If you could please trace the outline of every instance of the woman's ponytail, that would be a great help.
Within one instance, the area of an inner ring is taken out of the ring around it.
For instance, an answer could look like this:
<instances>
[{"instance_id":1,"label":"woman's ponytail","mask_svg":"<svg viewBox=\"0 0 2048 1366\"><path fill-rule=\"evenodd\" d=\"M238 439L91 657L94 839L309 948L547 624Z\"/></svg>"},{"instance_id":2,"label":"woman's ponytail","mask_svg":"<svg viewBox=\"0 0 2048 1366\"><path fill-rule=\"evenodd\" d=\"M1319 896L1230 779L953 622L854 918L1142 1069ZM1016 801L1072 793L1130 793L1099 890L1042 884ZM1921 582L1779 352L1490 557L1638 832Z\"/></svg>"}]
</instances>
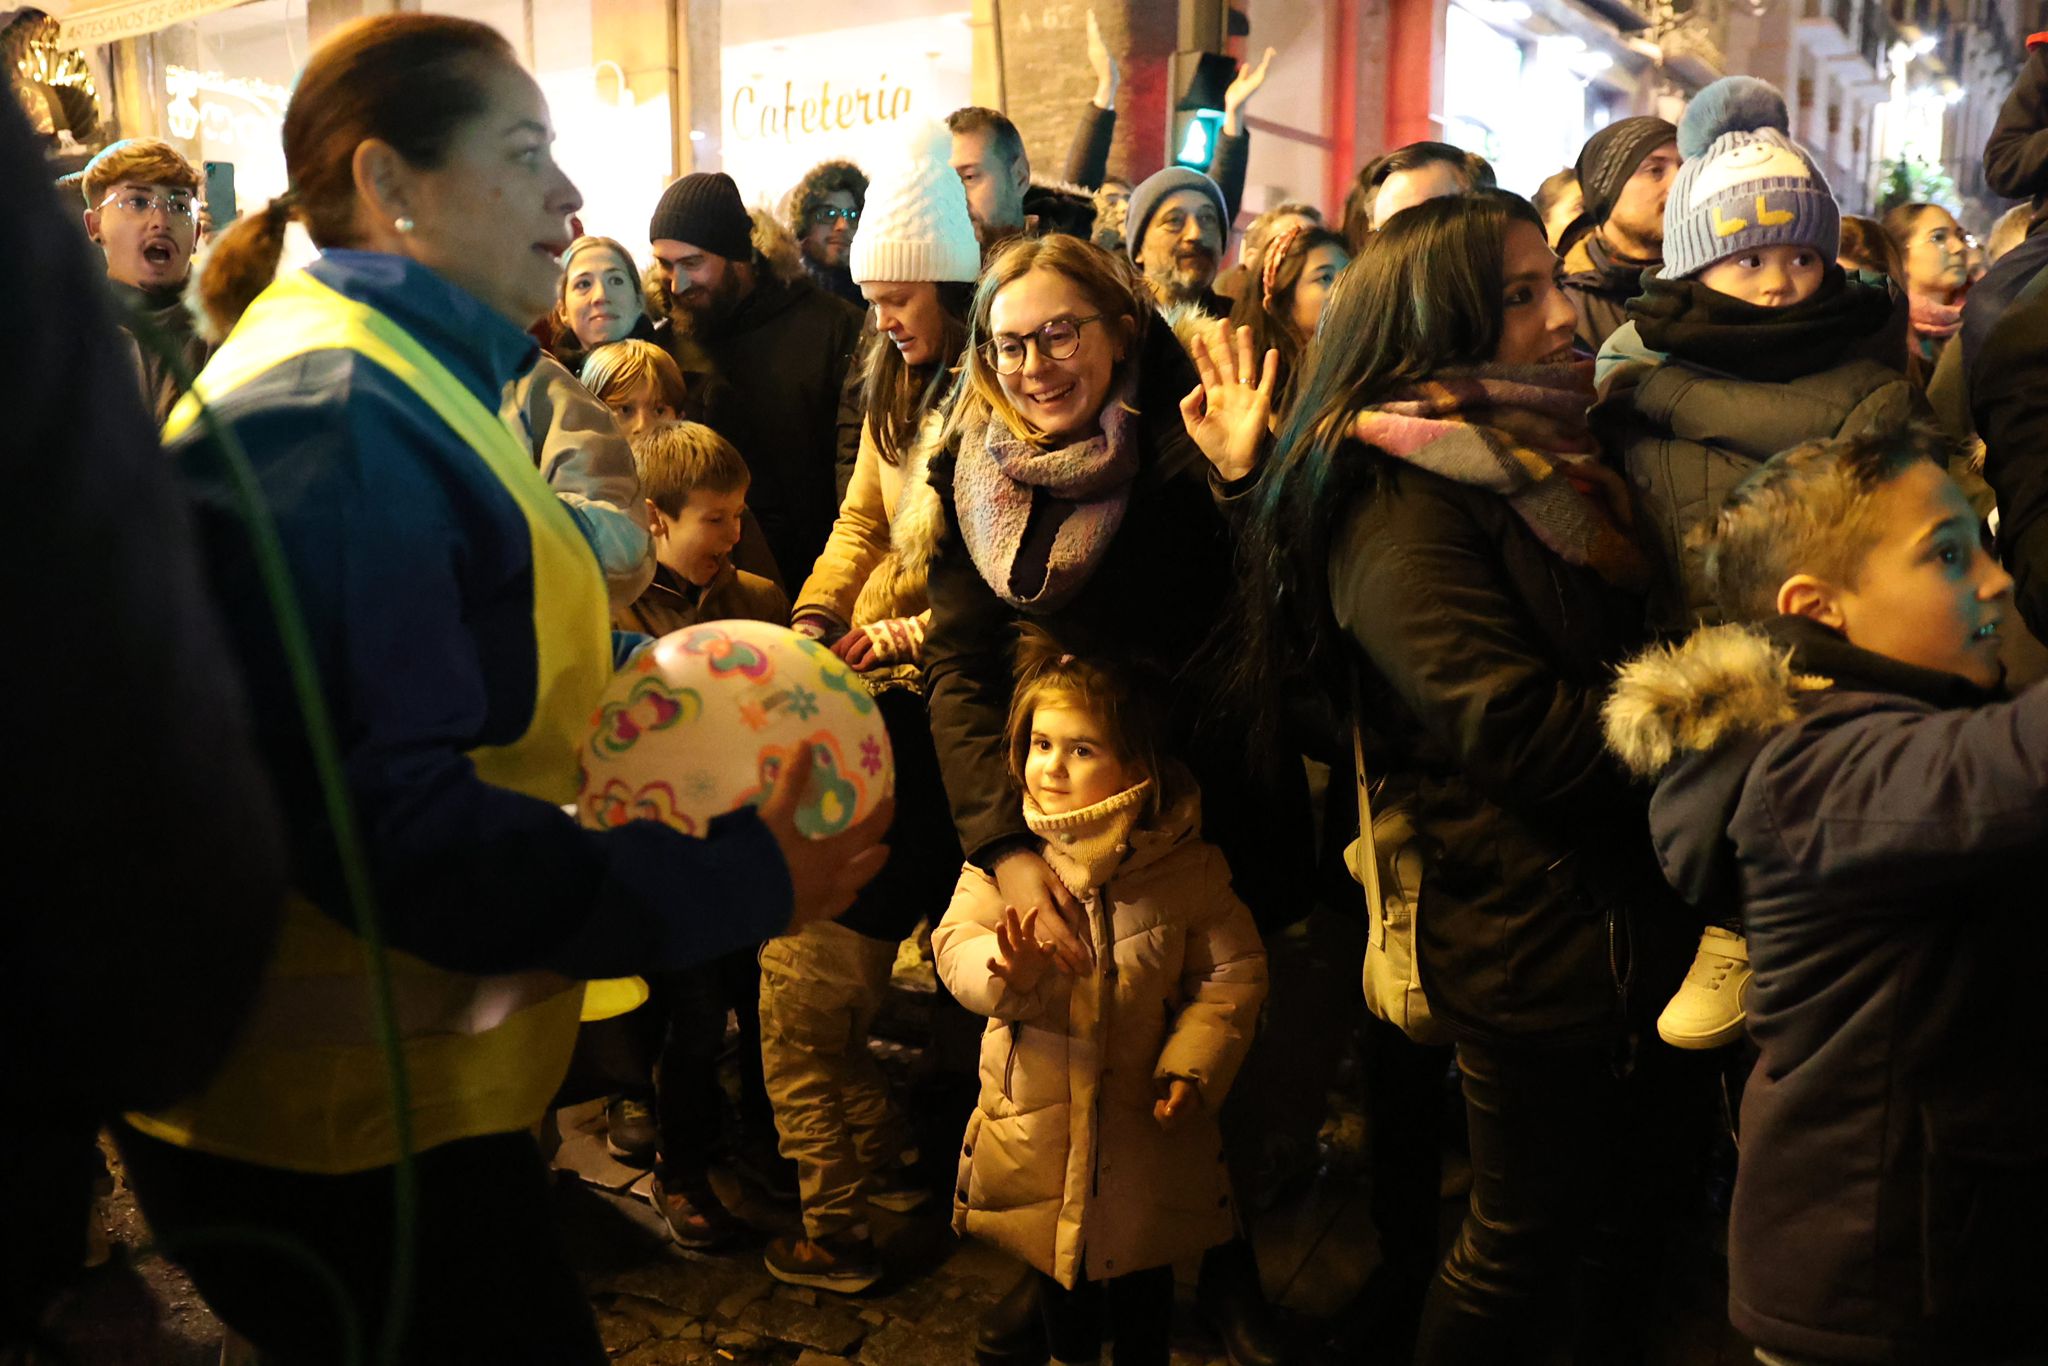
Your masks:
<instances>
[{"instance_id":1,"label":"woman's ponytail","mask_svg":"<svg viewBox=\"0 0 2048 1366\"><path fill-rule=\"evenodd\" d=\"M296 206L296 196L288 193L270 200L262 211L238 219L212 246L198 280L198 300L207 332L215 343L226 337L255 298L274 280L282 254L285 233Z\"/></svg>"}]
</instances>

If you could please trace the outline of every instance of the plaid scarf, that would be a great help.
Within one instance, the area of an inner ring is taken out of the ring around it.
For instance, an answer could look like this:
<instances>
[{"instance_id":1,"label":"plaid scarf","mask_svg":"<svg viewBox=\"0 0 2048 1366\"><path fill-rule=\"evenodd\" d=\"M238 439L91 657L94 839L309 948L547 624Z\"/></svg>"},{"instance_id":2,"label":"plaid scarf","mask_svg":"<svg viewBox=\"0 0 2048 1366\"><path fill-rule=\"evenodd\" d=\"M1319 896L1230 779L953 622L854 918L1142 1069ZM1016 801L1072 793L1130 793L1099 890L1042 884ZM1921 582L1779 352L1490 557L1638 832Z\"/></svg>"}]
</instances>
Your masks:
<instances>
[{"instance_id":1,"label":"plaid scarf","mask_svg":"<svg viewBox=\"0 0 2048 1366\"><path fill-rule=\"evenodd\" d=\"M1447 369L1356 415L1353 433L1359 440L1439 476L1502 495L1547 548L1569 563L1590 568L1612 585L1640 591L1648 585L1649 561L1627 531L1634 518L1625 482L1601 463L1585 415L1594 398L1592 361L1505 367L1490 365Z\"/></svg>"}]
</instances>

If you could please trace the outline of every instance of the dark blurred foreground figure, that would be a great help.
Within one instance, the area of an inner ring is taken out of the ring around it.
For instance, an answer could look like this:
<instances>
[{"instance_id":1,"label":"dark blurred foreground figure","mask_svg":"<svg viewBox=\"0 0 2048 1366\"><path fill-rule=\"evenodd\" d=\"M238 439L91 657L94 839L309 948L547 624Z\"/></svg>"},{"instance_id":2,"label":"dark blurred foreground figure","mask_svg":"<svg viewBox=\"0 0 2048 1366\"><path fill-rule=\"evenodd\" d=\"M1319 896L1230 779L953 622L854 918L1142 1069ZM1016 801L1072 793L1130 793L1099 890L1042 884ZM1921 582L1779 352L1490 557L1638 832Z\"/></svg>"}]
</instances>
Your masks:
<instances>
[{"instance_id":1,"label":"dark blurred foreground figure","mask_svg":"<svg viewBox=\"0 0 2048 1366\"><path fill-rule=\"evenodd\" d=\"M271 944L285 880L281 838L247 728L243 694L201 582L190 521L161 454L101 282L104 271L52 189L42 158L14 102L0 99L0 262L9 296L30 311L0 341L0 396L10 420L9 451L48 460L33 498L9 500L4 514L5 630L17 653L4 688L10 765L2 848L20 880L44 890L14 898L0 920L0 1050L8 1080L0 1106L0 1357L31 1335L45 1297L83 1255L97 1127L126 1108L165 1105L204 1081L235 1033Z\"/></svg>"}]
</instances>

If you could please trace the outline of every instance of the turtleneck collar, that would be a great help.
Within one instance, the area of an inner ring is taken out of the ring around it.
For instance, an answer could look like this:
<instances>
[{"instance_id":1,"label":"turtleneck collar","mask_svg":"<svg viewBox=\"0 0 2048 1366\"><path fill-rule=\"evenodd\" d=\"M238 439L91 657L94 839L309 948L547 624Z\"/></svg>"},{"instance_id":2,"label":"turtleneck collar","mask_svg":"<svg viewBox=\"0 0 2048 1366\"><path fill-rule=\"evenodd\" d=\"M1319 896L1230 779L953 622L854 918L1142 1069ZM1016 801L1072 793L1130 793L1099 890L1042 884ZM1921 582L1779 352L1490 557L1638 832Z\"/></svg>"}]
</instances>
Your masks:
<instances>
[{"instance_id":1,"label":"turtleneck collar","mask_svg":"<svg viewBox=\"0 0 2048 1366\"><path fill-rule=\"evenodd\" d=\"M1105 884L1129 851L1131 833L1144 814L1152 795L1153 784L1149 779L1102 802L1070 812L1054 815L1045 814L1028 792L1023 799L1026 826L1045 841L1048 862L1077 897Z\"/></svg>"},{"instance_id":2,"label":"turtleneck collar","mask_svg":"<svg viewBox=\"0 0 2048 1366\"><path fill-rule=\"evenodd\" d=\"M389 316L422 344L491 410L497 411L505 386L533 366L539 345L529 334L465 290L429 268L401 255L333 248L306 269L322 283Z\"/></svg>"}]
</instances>

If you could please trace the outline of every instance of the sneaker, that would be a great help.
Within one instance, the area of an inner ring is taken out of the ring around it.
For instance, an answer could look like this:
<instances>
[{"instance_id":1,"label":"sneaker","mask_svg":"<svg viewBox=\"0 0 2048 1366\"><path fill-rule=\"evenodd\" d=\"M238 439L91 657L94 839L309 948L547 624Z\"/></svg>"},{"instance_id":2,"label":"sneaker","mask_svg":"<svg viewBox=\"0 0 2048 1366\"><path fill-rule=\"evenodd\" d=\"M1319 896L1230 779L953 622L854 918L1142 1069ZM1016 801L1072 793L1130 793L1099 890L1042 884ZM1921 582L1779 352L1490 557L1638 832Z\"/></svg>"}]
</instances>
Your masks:
<instances>
[{"instance_id":1,"label":"sneaker","mask_svg":"<svg viewBox=\"0 0 2048 1366\"><path fill-rule=\"evenodd\" d=\"M1712 925L1704 930L1695 959L1682 985L1657 1020L1658 1035L1679 1049L1707 1050L1733 1043L1741 1037L1746 1019L1746 992L1752 976L1745 937Z\"/></svg>"},{"instance_id":2,"label":"sneaker","mask_svg":"<svg viewBox=\"0 0 2048 1366\"><path fill-rule=\"evenodd\" d=\"M630 1165L649 1167L654 1163L659 1137L651 1105L644 1098L633 1096L618 1096L607 1105L607 1151L614 1157Z\"/></svg>"},{"instance_id":3,"label":"sneaker","mask_svg":"<svg viewBox=\"0 0 2048 1366\"><path fill-rule=\"evenodd\" d=\"M914 1162L904 1162L888 1166L873 1174L865 1184L865 1196L870 1206L898 1213L909 1213L928 1203L932 1196L930 1187L919 1179Z\"/></svg>"},{"instance_id":4,"label":"sneaker","mask_svg":"<svg viewBox=\"0 0 2048 1366\"><path fill-rule=\"evenodd\" d=\"M727 1245L747 1231L747 1226L728 1210L706 1182L695 1184L687 1191L666 1185L657 1173L650 1191L650 1198L676 1244L689 1250L708 1251Z\"/></svg>"},{"instance_id":5,"label":"sneaker","mask_svg":"<svg viewBox=\"0 0 2048 1366\"><path fill-rule=\"evenodd\" d=\"M784 1236L772 1239L763 1258L767 1270L777 1281L844 1294L854 1294L868 1289L882 1279L883 1271L870 1236L862 1229L820 1238Z\"/></svg>"}]
</instances>

